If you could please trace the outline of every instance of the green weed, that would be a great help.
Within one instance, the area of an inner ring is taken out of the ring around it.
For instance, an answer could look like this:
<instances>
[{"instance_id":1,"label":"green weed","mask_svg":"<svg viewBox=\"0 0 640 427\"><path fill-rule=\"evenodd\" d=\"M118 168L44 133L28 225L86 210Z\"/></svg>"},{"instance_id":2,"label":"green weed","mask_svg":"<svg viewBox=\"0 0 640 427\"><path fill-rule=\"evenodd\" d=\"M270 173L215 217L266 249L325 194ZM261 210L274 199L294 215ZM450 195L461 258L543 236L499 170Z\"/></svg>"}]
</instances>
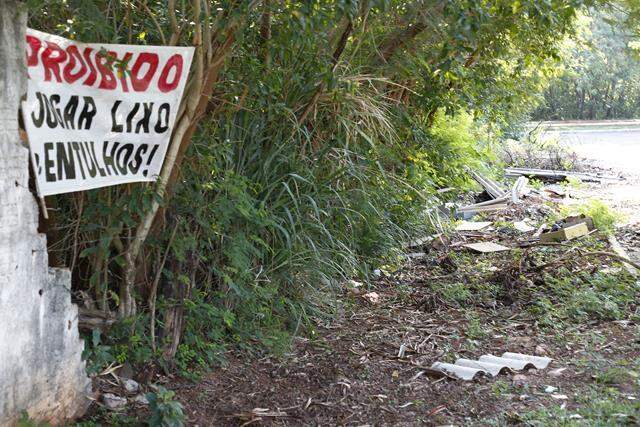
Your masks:
<instances>
[{"instance_id":1,"label":"green weed","mask_svg":"<svg viewBox=\"0 0 640 427\"><path fill-rule=\"evenodd\" d=\"M630 312L637 302L638 284L634 279L624 272L613 274L597 273L593 274L585 273L572 274L565 270L561 269L553 276L547 275L544 282L543 288L538 288L532 296L533 299L528 311L537 317L541 324L549 326L559 326L558 321L584 321L589 319L606 320L614 320L622 318Z\"/></svg>"},{"instance_id":2,"label":"green weed","mask_svg":"<svg viewBox=\"0 0 640 427\"><path fill-rule=\"evenodd\" d=\"M599 370L595 375L595 379L596 383L606 385L619 385L624 383L629 380L633 380L634 377L630 370L620 367L614 367L604 370Z\"/></svg>"},{"instance_id":3,"label":"green weed","mask_svg":"<svg viewBox=\"0 0 640 427\"><path fill-rule=\"evenodd\" d=\"M564 217L578 213L583 214L593 219L595 227L604 233L609 234L613 233L616 224L624 218L621 215L613 210L600 200L592 199L584 203L576 206L563 206L560 211L560 216Z\"/></svg>"},{"instance_id":4,"label":"green weed","mask_svg":"<svg viewBox=\"0 0 640 427\"><path fill-rule=\"evenodd\" d=\"M542 409L517 416L519 422L529 426L561 426L565 427L586 425L602 427L616 425L636 425L640 419L640 402L626 400L614 390L597 388L580 394L577 399L578 408L569 410L556 405L550 405Z\"/></svg>"},{"instance_id":5,"label":"green weed","mask_svg":"<svg viewBox=\"0 0 640 427\"><path fill-rule=\"evenodd\" d=\"M174 399L175 395L173 391L168 390L160 385L155 393L147 393L146 396L149 402L149 406L151 414L149 420L149 427L180 427L184 425L185 419L182 405Z\"/></svg>"}]
</instances>

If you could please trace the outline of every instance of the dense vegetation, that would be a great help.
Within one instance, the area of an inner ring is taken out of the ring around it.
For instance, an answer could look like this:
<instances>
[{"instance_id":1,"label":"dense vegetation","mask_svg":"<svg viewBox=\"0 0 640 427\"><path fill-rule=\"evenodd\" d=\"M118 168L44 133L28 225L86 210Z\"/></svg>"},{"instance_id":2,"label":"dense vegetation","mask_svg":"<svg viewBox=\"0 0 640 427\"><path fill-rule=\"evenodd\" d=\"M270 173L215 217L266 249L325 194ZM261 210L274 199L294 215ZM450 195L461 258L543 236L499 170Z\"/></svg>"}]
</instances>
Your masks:
<instances>
[{"instance_id":1,"label":"dense vegetation","mask_svg":"<svg viewBox=\"0 0 640 427\"><path fill-rule=\"evenodd\" d=\"M640 116L640 67L637 36L629 22L636 19L634 15L635 2L630 2L629 8L622 9L619 5L613 9L605 11L593 9L580 16L577 26L577 37L567 40L562 57L562 61L556 75L550 81L544 95L544 102L533 114L533 119L546 120L564 120L573 119L592 120L615 119L632 119Z\"/></svg>"},{"instance_id":2,"label":"dense vegetation","mask_svg":"<svg viewBox=\"0 0 640 427\"><path fill-rule=\"evenodd\" d=\"M128 185L48 198L47 203L56 213L46 225L53 262L72 268L75 298L91 316L121 319L104 337L94 330L90 347L95 363L160 361L191 373L215 364L224 345L231 342L253 349L285 346L291 333L302 331L314 317L331 316L334 305L332 294L347 277L368 278L374 268L397 263L398 248L414 233L433 225L431 208L441 202L440 187L467 188L465 166L483 167L504 130L528 113L554 70L566 37L574 33L576 14L593 3L581 0L313 1L236 1L184 0L180 1L32 0L31 27L78 40L121 43L195 45L197 52L181 115L161 177L156 185Z\"/></svg>"}]
</instances>

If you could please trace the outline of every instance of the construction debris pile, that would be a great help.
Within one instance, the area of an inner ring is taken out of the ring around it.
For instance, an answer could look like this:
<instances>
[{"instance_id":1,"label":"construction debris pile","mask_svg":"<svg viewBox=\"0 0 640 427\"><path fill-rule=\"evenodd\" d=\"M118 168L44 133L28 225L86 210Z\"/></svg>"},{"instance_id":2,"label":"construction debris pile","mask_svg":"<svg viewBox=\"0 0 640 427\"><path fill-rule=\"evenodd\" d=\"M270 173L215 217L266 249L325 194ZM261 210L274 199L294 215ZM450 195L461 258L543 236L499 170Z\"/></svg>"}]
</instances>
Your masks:
<instances>
[{"instance_id":1,"label":"construction debris pile","mask_svg":"<svg viewBox=\"0 0 640 427\"><path fill-rule=\"evenodd\" d=\"M509 189L492 179L472 170L467 170L473 178L483 189L489 200L462 206L449 203L440 208L441 213L452 216L452 220L459 219L454 229L459 235L459 240L452 242L442 234L416 240L408 245L410 249L419 247L431 241L434 246L447 246L451 248L462 247L481 253L502 252L518 247L528 247L534 245L561 243L587 236L597 232L593 219L583 214L571 215L549 224L545 223L555 204L567 196L566 189L557 183L572 177L582 181L599 182L606 180L619 180L621 178L592 173L518 168L506 168L504 177L516 179ZM612 253L602 253L602 257L609 255L626 264L630 272L638 266L628 258L624 250L609 237ZM501 223L508 223L512 229L496 233L489 218ZM530 179L550 183L536 190L528 185ZM407 254L407 258L420 258L425 252L414 252Z\"/></svg>"},{"instance_id":2,"label":"construction debris pile","mask_svg":"<svg viewBox=\"0 0 640 427\"><path fill-rule=\"evenodd\" d=\"M396 274L396 278L423 276L419 283L430 283L424 275L428 270L435 280L459 283L473 295L476 291L474 283L497 283L503 288L500 302L509 305L518 303L524 306L546 288L545 277L564 267L572 271L604 271L619 262L633 276L637 276L639 265L630 259L612 235L601 234L590 216L582 214L560 217L558 208L562 199L568 196L566 187L557 183L570 177L593 180L618 179L593 174L535 169L511 169L505 174L514 180L508 187L492 179L470 170L470 175L484 189L483 194L488 200L461 206L450 203L439 209L451 219L451 228L439 234L418 239L408 244L408 265L425 266L418 272ZM457 357L454 364L435 360L429 369L430 374L469 381L484 376L494 377L501 373L508 373L530 368L545 369L552 359L507 351L500 357L486 354L475 360ZM415 293L426 296L419 304L427 310L436 310L447 301L438 301L425 289ZM548 184L529 186L530 179ZM462 265L458 254L462 254L467 259ZM473 271L474 256L478 265L477 271Z\"/></svg>"}]
</instances>

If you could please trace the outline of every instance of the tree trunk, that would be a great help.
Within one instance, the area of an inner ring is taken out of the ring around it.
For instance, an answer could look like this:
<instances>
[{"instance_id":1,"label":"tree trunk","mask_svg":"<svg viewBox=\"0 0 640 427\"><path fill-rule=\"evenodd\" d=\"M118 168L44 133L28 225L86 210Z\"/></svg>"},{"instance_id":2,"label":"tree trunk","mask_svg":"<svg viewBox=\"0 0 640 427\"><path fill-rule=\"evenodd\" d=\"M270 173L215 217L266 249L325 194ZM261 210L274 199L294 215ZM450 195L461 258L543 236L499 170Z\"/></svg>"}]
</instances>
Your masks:
<instances>
[{"instance_id":1,"label":"tree trunk","mask_svg":"<svg viewBox=\"0 0 640 427\"><path fill-rule=\"evenodd\" d=\"M197 256L192 253L187 266L183 265L174 259L171 260L170 270L174 272L184 271L185 266L189 274L189 278L186 284L174 278L170 281L165 281L164 288L164 296L167 301L170 301L170 306L164 311L164 325L162 335L162 340L164 343L162 352L165 360L170 361L175 357L183 334L185 323L185 301L191 297L191 292L195 279L195 275L197 267Z\"/></svg>"}]
</instances>

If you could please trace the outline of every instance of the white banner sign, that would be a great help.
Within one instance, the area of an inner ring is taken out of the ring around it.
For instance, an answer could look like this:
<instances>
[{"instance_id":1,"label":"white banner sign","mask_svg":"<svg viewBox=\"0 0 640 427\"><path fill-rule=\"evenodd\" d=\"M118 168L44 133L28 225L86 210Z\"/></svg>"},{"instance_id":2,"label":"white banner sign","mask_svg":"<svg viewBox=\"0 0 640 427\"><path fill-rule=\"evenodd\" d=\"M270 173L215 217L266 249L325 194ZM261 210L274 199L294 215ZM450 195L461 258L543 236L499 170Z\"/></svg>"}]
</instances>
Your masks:
<instances>
[{"instance_id":1,"label":"white banner sign","mask_svg":"<svg viewBox=\"0 0 640 427\"><path fill-rule=\"evenodd\" d=\"M193 56L193 48L80 43L34 30L27 29L28 94L22 108L24 123L28 135L32 159L37 177L38 190L41 196L84 190L124 183L155 180L159 174L169 142Z\"/></svg>"}]
</instances>

